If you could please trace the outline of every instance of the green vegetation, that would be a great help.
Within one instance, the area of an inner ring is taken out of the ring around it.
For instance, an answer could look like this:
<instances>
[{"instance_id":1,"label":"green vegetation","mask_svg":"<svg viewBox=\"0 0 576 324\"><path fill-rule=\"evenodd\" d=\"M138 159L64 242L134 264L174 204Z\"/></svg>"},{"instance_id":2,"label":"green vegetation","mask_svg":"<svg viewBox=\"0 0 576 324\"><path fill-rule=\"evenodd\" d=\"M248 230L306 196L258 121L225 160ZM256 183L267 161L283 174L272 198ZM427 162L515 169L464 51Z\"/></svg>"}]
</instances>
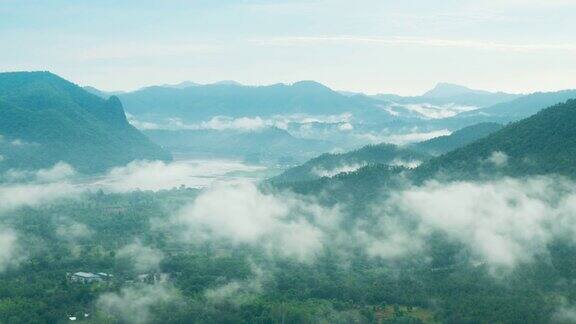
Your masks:
<instances>
[{"instance_id":1,"label":"green vegetation","mask_svg":"<svg viewBox=\"0 0 576 324\"><path fill-rule=\"evenodd\" d=\"M456 131L449 135L437 137L432 139L414 144L409 146L411 149L424 152L433 155L441 155L471 143L501 129L503 126L496 123L481 123L466 127Z\"/></svg>"},{"instance_id":2,"label":"green vegetation","mask_svg":"<svg viewBox=\"0 0 576 324\"><path fill-rule=\"evenodd\" d=\"M418 168L415 172L419 178L424 178L440 173L447 177L455 179L468 178L475 178L483 176L494 177L503 175L518 176L549 174L558 174L572 177L576 175L576 127L576 100L569 101L543 110L531 117L511 124L496 132L471 144L429 161Z\"/></svg>"},{"instance_id":3,"label":"green vegetation","mask_svg":"<svg viewBox=\"0 0 576 324\"><path fill-rule=\"evenodd\" d=\"M528 189L528 193L504 195L496 208L476 198L494 198L502 189L485 184L505 176L519 178L542 175L573 177L576 173L576 99L543 110L531 117L502 127L497 124L480 124L406 148L385 144L368 146L345 154L325 154L262 185L201 191L183 188L155 192L137 191L121 194L87 189L60 200L42 200L17 208L0 204L0 323L64 323L71 317L86 323L528 323L543 323L555 320L561 310L576 303L576 254L570 214L574 193L561 185L551 191ZM101 99L49 73L0 74L0 149L3 168L40 168L64 159L83 172L94 172L138 158L166 157L161 150L128 125L118 98ZM106 273L113 276L91 283L74 282L76 272ZM255 159L265 152L266 137L285 138L285 132L276 129L259 134L262 147L254 150ZM306 83L280 87L296 88L313 96L329 91L319 85ZM25 185L11 183L0 186L0 196L5 192L29 195ZM237 138L230 150L247 151L250 139ZM436 192L457 183L465 184L443 193L438 202ZM296 154L297 147L284 146L286 158ZM204 146L220 138L207 131ZM414 161L424 161L416 169L401 166ZM517 213L478 220L476 216L496 216L513 210ZM473 195L459 196L466 187L472 187ZM17 206L31 197L16 197ZM527 228L510 232L525 221ZM180 147L186 140L186 134L174 145ZM300 98L297 94L290 100L297 106ZM537 183L538 189L552 183L543 181ZM310 252L305 258L291 251ZM262 105L270 103L258 93ZM160 138L161 131L150 133ZM43 186L31 180L29 185ZM480 229L468 232L475 225Z\"/></svg>"},{"instance_id":4,"label":"green vegetation","mask_svg":"<svg viewBox=\"0 0 576 324\"><path fill-rule=\"evenodd\" d=\"M576 99L545 109L531 117L510 124L495 132L490 132L499 126L492 124L483 124L463 129L461 133L455 132L453 137L442 137L416 144L412 148L423 147L425 151L437 147L455 145L460 142L465 142L481 134L490 133L486 136L469 144L426 161L416 168L411 170L398 169L390 174L389 167L370 166L329 179L310 180L292 184L288 181L276 182L278 188L289 188L304 193L319 193L331 189L330 200L334 203L340 199L355 201L360 205L368 201L365 197L373 197L381 192L383 188L399 188L403 183L410 182L420 183L438 177L444 180L463 180L494 179L504 176L520 177L524 176L553 174L571 177L576 176L576 167L573 162L576 158L576 130L573 126L576 122ZM380 169L385 172L374 171Z\"/></svg>"},{"instance_id":5,"label":"green vegetation","mask_svg":"<svg viewBox=\"0 0 576 324\"><path fill-rule=\"evenodd\" d=\"M7 170L11 168L32 169L47 167L64 160L83 173L101 172L111 167L125 164L135 159L170 159L170 154L151 142L127 122L122 106L118 98L114 97L104 100L57 76L47 72L0 73L0 154L3 158L0 162L0 170Z\"/></svg>"},{"instance_id":6,"label":"green vegetation","mask_svg":"<svg viewBox=\"0 0 576 324\"><path fill-rule=\"evenodd\" d=\"M124 321L118 314L105 312L97 306L99 298L109 292L115 293L127 289L159 289L163 286L174 292L175 299L153 304L147 316L148 322L183 323L207 322L262 323L319 323L423 323L502 322L511 323L546 322L560 302L555 296L564 295L574 297L576 273L571 262L576 256L576 249L572 246L559 243L550 261L542 260L522 267L500 279L493 278L484 266L472 266L462 260L462 247L441 239L430 241L430 260L419 258L396 263L370 257L360 252L349 253L329 248L312 263L304 263L282 258L269 258L259 249L248 247L231 247L224 244L174 244L171 231L151 225L168 219L170 211L197 195L193 190L173 190L156 193L140 192L122 195L97 193L86 195L80 200L65 201L40 208L24 208L2 219L2 223L18 231L26 249L22 251L24 260L0 274L0 322L5 323L64 323L69 315L82 317L86 313L91 315L84 321L95 323ZM166 284L137 283L135 278L140 274L134 267L134 261L119 254L118 249L136 240L149 247L161 251L165 256L156 271L169 276ZM232 299L213 300L205 292L233 282L248 280L253 276L250 263L259 263L269 275L255 291L246 291ZM107 272L115 276L110 282L89 284L71 283L65 273L77 271ZM82 223L91 231L89 235L74 235L69 228Z\"/></svg>"},{"instance_id":7,"label":"green vegetation","mask_svg":"<svg viewBox=\"0 0 576 324\"><path fill-rule=\"evenodd\" d=\"M300 166L289 169L280 175L271 179L273 183L286 182L295 182L315 180L324 177L331 177L337 174L350 172L368 165L375 165L379 164L383 165L416 167L422 162L430 158L428 154L408 149L403 148L390 144L380 144L378 145L369 145L350 152L334 154L327 153L313 159Z\"/></svg>"},{"instance_id":8,"label":"green vegetation","mask_svg":"<svg viewBox=\"0 0 576 324\"><path fill-rule=\"evenodd\" d=\"M463 113L452 118L461 122L468 120L489 121L502 123L506 123L519 120L530 116L545 108L576 98L576 90L565 90L554 92L539 92L520 97L514 100L497 104L470 112Z\"/></svg>"}]
</instances>

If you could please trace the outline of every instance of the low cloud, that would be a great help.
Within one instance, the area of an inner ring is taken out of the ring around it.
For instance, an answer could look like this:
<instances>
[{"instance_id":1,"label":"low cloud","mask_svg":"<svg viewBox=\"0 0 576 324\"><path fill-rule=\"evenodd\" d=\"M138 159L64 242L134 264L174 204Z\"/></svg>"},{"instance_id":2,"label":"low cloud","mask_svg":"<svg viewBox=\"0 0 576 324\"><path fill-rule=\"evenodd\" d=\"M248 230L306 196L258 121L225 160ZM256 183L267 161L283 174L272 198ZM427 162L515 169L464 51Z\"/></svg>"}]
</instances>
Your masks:
<instances>
[{"instance_id":1,"label":"low cloud","mask_svg":"<svg viewBox=\"0 0 576 324\"><path fill-rule=\"evenodd\" d=\"M0 272L4 271L8 267L12 265L17 264L21 259L21 254L18 253L17 236L13 230L4 228L5 229L0 228Z\"/></svg>"},{"instance_id":2,"label":"low cloud","mask_svg":"<svg viewBox=\"0 0 576 324\"><path fill-rule=\"evenodd\" d=\"M384 141L385 142L398 145L403 145L428 140L437 137L449 135L452 133L446 129L441 130L432 131L426 132L416 132L400 134L394 134L386 137Z\"/></svg>"},{"instance_id":3,"label":"low cloud","mask_svg":"<svg viewBox=\"0 0 576 324\"><path fill-rule=\"evenodd\" d=\"M286 130L294 126L300 126L314 124L337 124L340 131L349 131L354 128L351 122L353 114L347 113L336 115L310 115L304 114L276 115L269 117L251 116L247 116L235 118L227 116L215 116L208 120L196 123L189 123L180 118L168 118L164 120L151 122L139 120L136 116L128 114L129 122L136 127L143 130L165 129L166 130L215 130L222 131L229 130L247 132L259 131L263 129L272 127Z\"/></svg>"},{"instance_id":4,"label":"low cloud","mask_svg":"<svg viewBox=\"0 0 576 324\"><path fill-rule=\"evenodd\" d=\"M0 182L0 213L9 211L26 206L31 206L33 207L49 203L64 198L72 198L77 196L83 191L80 187L71 183L76 174L75 170L69 165L60 161L51 168L37 170L33 171L12 169L8 171L0 177L4 182Z\"/></svg>"},{"instance_id":5,"label":"low cloud","mask_svg":"<svg viewBox=\"0 0 576 324\"><path fill-rule=\"evenodd\" d=\"M478 109L478 107L472 106L468 106L453 104L440 105L436 105L424 103L418 104L393 104L389 107L385 108L388 112L390 112L394 115L398 115L399 113L393 109L397 108L404 109L417 114L424 119L440 119L452 117L464 112L470 111Z\"/></svg>"},{"instance_id":6,"label":"low cloud","mask_svg":"<svg viewBox=\"0 0 576 324\"><path fill-rule=\"evenodd\" d=\"M205 191L192 203L182 209L174 219L174 223L183 229L183 235L186 239L194 241L205 241L209 240L228 243L234 245L248 245L261 248L270 255L277 255L294 258L301 261L312 261L315 255L322 251L326 237L326 230L332 228L339 219L338 210L324 208L310 201L306 201L290 195L276 195L263 193L252 183L243 181L232 184L218 185Z\"/></svg>"},{"instance_id":7,"label":"low cloud","mask_svg":"<svg viewBox=\"0 0 576 324\"><path fill-rule=\"evenodd\" d=\"M49 183L72 179L77 174L74 168L65 162L59 162L49 168L34 170L9 169L3 177L5 181L12 182L42 183Z\"/></svg>"},{"instance_id":8,"label":"low cloud","mask_svg":"<svg viewBox=\"0 0 576 324\"><path fill-rule=\"evenodd\" d=\"M204 294L208 302L213 304L226 303L231 303L236 306L238 306L252 299L253 297L262 293L264 289L264 284L271 279L270 276L262 267L252 264L253 277L243 280L234 280L214 288L207 289Z\"/></svg>"},{"instance_id":9,"label":"low cloud","mask_svg":"<svg viewBox=\"0 0 576 324\"><path fill-rule=\"evenodd\" d=\"M411 160L393 159L389 164L389 165L394 166L399 166L411 169L413 169L419 166L422 162L423 161L415 160Z\"/></svg>"},{"instance_id":10,"label":"low cloud","mask_svg":"<svg viewBox=\"0 0 576 324\"><path fill-rule=\"evenodd\" d=\"M17 138L9 140L7 139L2 135L0 135L0 145L10 146L15 147L27 146L32 145L38 145L37 143L33 143L25 141L21 139Z\"/></svg>"},{"instance_id":11,"label":"low cloud","mask_svg":"<svg viewBox=\"0 0 576 324\"><path fill-rule=\"evenodd\" d=\"M46 204L64 198L70 198L78 196L81 192L79 188L69 183L64 182L62 183L35 184L10 184L0 185L0 213L10 211L21 207L28 206L34 207Z\"/></svg>"},{"instance_id":12,"label":"low cloud","mask_svg":"<svg viewBox=\"0 0 576 324\"><path fill-rule=\"evenodd\" d=\"M322 177L332 177L338 174L346 172L353 172L367 165L365 164L361 164L355 163L357 164L342 165L338 167L330 169L326 169L321 167L314 167L311 171L311 173L317 176Z\"/></svg>"},{"instance_id":13,"label":"low cloud","mask_svg":"<svg viewBox=\"0 0 576 324\"><path fill-rule=\"evenodd\" d=\"M140 240L136 240L132 243L124 246L117 251L117 257L122 258L127 258L131 260L135 270L139 272L147 272L157 270L159 269L160 262L163 260L164 256L163 252L157 249L147 246L143 245Z\"/></svg>"},{"instance_id":14,"label":"low cloud","mask_svg":"<svg viewBox=\"0 0 576 324\"><path fill-rule=\"evenodd\" d=\"M68 223L66 220L62 219L60 220L61 224L56 229L56 234L62 238L67 240L74 241L85 238L90 237L94 232L84 224L75 222Z\"/></svg>"},{"instance_id":15,"label":"low cloud","mask_svg":"<svg viewBox=\"0 0 576 324\"><path fill-rule=\"evenodd\" d=\"M576 193L572 183L562 180L542 177L527 179L506 179L488 182L464 182L444 183L433 181L418 187L413 187L396 193L387 203L388 210L394 210L405 217L409 217L418 224L407 231L414 241L424 241L426 237L435 232L443 233L448 238L464 244L478 260L487 262L492 269L511 269L520 263L533 261L537 255L546 255L547 246L554 238L570 238L576 231L576 216L574 212L576 204Z\"/></svg>"},{"instance_id":16,"label":"low cloud","mask_svg":"<svg viewBox=\"0 0 576 324\"><path fill-rule=\"evenodd\" d=\"M366 141L373 144L384 143L388 143L398 145L405 145L409 144L423 141L442 136L450 135L452 133L448 129L444 129L431 131L421 131L416 128L406 132L387 132L375 133L377 132L355 134L355 136L361 140Z\"/></svg>"},{"instance_id":17,"label":"low cloud","mask_svg":"<svg viewBox=\"0 0 576 324\"><path fill-rule=\"evenodd\" d=\"M564 303L563 305L559 307L553 315L552 318L552 322L557 323L565 323L567 324L572 323L576 323L576 306L568 304L569 303Z\"/></svg>"},{"instance_id":18,"label":"low cloud","mask_svg":"<svg viewBox=\"0 0 576 324\"><path fill-rule=\"evenodd\" d=\"M209 161L198 160L194 161L184 161L167 163L162 161L134 161L123 167L117 167L110 170L107 175L97 181L92 186L114 192L128 192L136 190L151 190L155 191L165 189L170 189L181 186L200 188L208 186L214 182L220 180L224 181L228 173L234 171L256 171L262 169L261 167L252 166L248 166L240 162L220 160L216 161L212 160Z\"/></svg>"},{"instance_id":19,"label":"low cloud","mask_svg":"<svg viewBox=\"0 0 576 324\"><path fill-rule=\"evenodd\" d=\"M506 153L499 151L494 151L486 161L490 163L497 167L503 167L507 165L508 161L508 156Z\"/></svg>"},{"instance_id":20,"label":"low cloud","mask_svg":"<svg viewBox=\"0 0 576 324\"><path fill-rule=\"evenodd\" d=\"M153 322L153 319L151 311L152 307L162 304L178 301L179 295L176 289L165 284L156 284L154 285L143 285L124 288L116 293L106 293L100 296L96 303L97 307L100 311L118 321L137 324Z\"/></svg>"}]
</instances>

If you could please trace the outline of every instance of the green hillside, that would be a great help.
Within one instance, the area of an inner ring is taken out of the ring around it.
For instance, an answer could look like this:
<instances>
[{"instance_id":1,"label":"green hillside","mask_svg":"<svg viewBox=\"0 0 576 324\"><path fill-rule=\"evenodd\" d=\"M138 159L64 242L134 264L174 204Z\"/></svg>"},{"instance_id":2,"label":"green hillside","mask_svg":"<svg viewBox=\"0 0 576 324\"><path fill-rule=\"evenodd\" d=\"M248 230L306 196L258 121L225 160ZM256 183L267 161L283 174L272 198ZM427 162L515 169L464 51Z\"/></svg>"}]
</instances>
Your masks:
<instances>
[{"instance_id":1,"label":"green hillside","mask_svg":"<svg viewBox=\"0 0 576 324\"><path fill-rule=\"evenodd\" d=\"M492 134L471 144L429 161L416 170L418 177L427 177L433 174L441 173L445 175L450 174L450 178L482 176L486 174L519 176L545 174L558 174L570 176L576 175L576 106L576 100L570 100L565 103L556 105L543 110L531 117L511 124Z\"/></svg>"},{"instance_id":2,"label":"green hillside","mask_svg":"<svg viewBox=\"0 0 576 324\"><path fill-rule=\"evenodd\" d=\"M497 123L480 123L475 125L469 126L456 131L449 135L437 137L432 139L417 143L410 146L412 149L434 155L440 155L448 152L471 143L501 129L503 126Z\"/></svg>"},{"instance_id":3,"label":"green hillside","mask_svg":"<svg viewBox=\"0 0 576 324\"><path fill-rule=\"evenodd\" d=\"M327 153L311 160L302 165L287 170L280 175L271 179L272 182L294 182L314 180L324 177L330 177L340 173L348 173L369 165L386 165L395 166L414 167L431 157L427 154L385 143L377 145L369 145L350 152L335 154Z\"/></svg>"},{"instance_id":4,"label":"green hillside","mask_svg":"<svg viewBox=\"0 0 576 324\"><path fill-rule=\"evenodd\" d=\"M60 161L67 162L83 173L100 172L114 166L125 164L135 159L171 159L170 155L158 146L154 144L127 122L122 105L116 96L105 100L87 92L76 85L48 72L16 72L0 74L0 134L2 138L0 145L0 154L2 158L0 169L19 168L30 169L46 167Z\"/></svg>"}]
</instances>

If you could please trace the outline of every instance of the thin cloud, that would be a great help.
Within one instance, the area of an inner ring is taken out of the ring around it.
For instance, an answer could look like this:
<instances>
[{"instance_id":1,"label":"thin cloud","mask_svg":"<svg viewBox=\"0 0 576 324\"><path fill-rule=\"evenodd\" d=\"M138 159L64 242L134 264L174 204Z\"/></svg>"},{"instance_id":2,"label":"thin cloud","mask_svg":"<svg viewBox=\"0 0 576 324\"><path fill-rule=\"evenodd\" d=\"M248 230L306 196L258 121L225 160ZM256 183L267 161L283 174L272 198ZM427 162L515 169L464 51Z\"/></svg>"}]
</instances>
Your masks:
<instances>
[{"instance_id":1,"label":"thin cloud","mask_svg":"<svg viewBox=\"0 0 576 324\"><path fill-rule=\"evenodd\" d=\"M554 44L550 43L524 44L505 43L473 40L408 37L373 37L351 36L294 36L292 37L284 37L264 39L255 39L250 41L263 45L278 45L287 46L308 45L325 43L338 44L371 44L389 46L414 45L416 46L437 47L462 48L480 50L515 51L523 52L546 51L565 51L572 52L576 51L576 44Z\"/></svg>"}]
</instances>

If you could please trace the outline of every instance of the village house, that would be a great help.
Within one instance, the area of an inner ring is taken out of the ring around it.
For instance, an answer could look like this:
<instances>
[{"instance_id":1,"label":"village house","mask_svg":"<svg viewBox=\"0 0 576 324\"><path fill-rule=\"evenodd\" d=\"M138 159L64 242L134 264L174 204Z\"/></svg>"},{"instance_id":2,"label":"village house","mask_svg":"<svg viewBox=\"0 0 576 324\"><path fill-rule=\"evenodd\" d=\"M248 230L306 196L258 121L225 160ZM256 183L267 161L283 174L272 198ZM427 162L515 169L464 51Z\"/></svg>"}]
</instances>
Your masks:
<instances>
[{"instance_id":1,"label":"village house","mask_svg":"<svg viewBox=\"0 0 576 324\"><path fill-rule=\"evenodd\" d=\"M69 280L72 282L77 282L85 284L97 282L102 282L111 278L112 276L108 274L104 273L99 273L95 274L90 272L77 272L70 275L69 276Z\"/></svg>"}]
</instances>

